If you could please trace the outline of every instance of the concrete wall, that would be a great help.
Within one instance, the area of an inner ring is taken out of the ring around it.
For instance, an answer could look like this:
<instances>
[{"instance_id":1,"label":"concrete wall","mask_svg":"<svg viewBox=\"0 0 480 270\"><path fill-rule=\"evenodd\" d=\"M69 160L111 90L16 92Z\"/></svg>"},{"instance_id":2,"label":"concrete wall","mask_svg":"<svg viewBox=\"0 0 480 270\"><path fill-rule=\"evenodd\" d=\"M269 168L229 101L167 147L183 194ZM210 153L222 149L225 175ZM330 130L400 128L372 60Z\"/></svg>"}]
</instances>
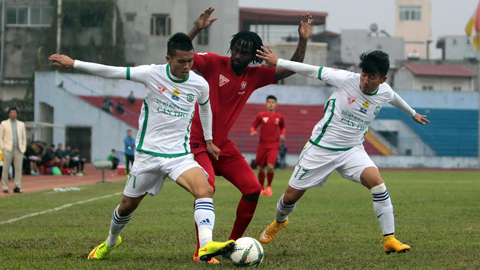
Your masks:
<instances>
[{"instance_id":1,"label":"concrete wall","mask_svg":"<svg viewBox=\"0 0 480 270\"><path fill-rule=\"evenodd\" d=\"M304 62L304 63L317 66L325 66L327 61L327 44L318 42L308 42ZM298 42L280 42L278 43L273 43L269 44L274 52L276 53L279 58L290 60L296 50ZM279 82L279 84L290 85L315 86L323 86L327 84L317 79L310 78L302 76L291 76L286 78Z\"/></svg>"},{"instance_id":2,"label":"concrete wall","mask_svg":"<svg viewBox=\"0 0 480 270\"><path fill-rule=\"evenodd\" d=\"M65 125L66 128L71 127L90 127L92 131L91 145L92 161L105 160L112 148L123 151L123 140L126 135L126 130L132 129L134 137L137 131L125 123L116 118L57 86L64 75L54 72L36 72L35 89L35 121L41 121L48 117L48 113L41 110L43 103L53 107L53 123ZM65 128L53 128L53 144L63 143L65 145Z\"/></svg>"},{"instance_id":3,"label":"concrete wall","mask_svg":"<svg viewBox=\"0 0 480 270\"><path fill-rule=\"evenodd\" d=\"M398 89L406 89L423 90L423 86L432 86L434 90L452 91L454 87L461 87L461 91L464 92L474 91L475 87L474 82L474 78L467 77L429 76L416 76L411 73L406 67L402 66L395 74L394 81L394 87Z\"/></svg>"},{"instance_id":4,"label":"concrete wall","mask_svg":"<svg viewBox=\"0 0 480 270\"><path fill-rule=\"evenodd\" d=\"M453 60L476 59L480 59L480 52L476 50L474 46L471 42L470 37L464 35L462 36L447 36L443 37L444 43L444 60Z\"/></svg>"},{"instance_id":5,"label":"concrete wall","mask_svg":"<svg viewBox=\"0 0 480 270\"><path fill-rule=\"evenodd\" d=\"M167 43L171 35L163 36L154 36L150 35L150 18L152 14L169 14L171 21L171 34L178 32L188 33L193 26L200 14L211 5L216 9L212 17L219 16L219 20L212 25L209 29L209 44L201 46L197 44L198 41L194 41L194 47L197 52L214 52L222 55L226 55L229 47L229 43L232 35L238 31L238 0L220 1L222 0L207 0L203 1L187 0L144 0L140 1L122 0L117 0L121 18L124 26L125 48L126 62L130 64L136 65L156 63L166 63L165 57L167 52ZM127 21L126 14L135 14L134 21Z\"/></svg>"},{"instance_id":6,"label":"concrete wall","mask_svg":"<svg viewBox=\"0 0 480 270\"><path fill-rule=\"evenodd\" d=\"M404 46L405 46L403 38L399 37L373 36L366 30L341 30L341 58L343 62L357 64L359 61L359 56L364 52L376 50L381 50L389 54L390 63L391 67L395 67L396 61L404 59Z\"/></svg>"}]
</instances>

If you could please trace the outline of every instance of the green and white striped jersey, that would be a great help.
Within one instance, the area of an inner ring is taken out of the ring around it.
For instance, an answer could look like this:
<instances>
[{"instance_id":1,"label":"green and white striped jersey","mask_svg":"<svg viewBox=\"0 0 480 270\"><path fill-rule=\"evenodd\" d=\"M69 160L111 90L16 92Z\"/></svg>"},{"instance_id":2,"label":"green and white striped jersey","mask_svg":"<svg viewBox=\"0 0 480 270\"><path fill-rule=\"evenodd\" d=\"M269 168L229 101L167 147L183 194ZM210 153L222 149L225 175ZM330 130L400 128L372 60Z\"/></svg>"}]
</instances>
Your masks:
<instances>
[{"instance_id":1,"label":"green and white striped jersey","mask_svg":"<svg viewBox=\"0 0 480 270\"><path fill-rule=\"evenodd\" d=\"M375 92L368 94L364 94L360 87L360 74L342 70L325 67L320 67L318 71L318 79L322 80L336 88L326 103L324 110L324 117L318 122L314 128L311 136L309 142L320 147L333 150L347 150L355 146L363 143L365 135L371 122L372 122L384 104L393 100L396 94L387 83L382 83Z\"/></svg>"},{"instance_id":2,"label":"green and white striped jersey","mask_svg":"<svg viewBox=\"0 0 480 270\"><path fill-rule=\"evenodd\" d=\"M195 109L195 104L197 100L200 105L206 104L209 100L209 86L205 79L191 71L186 79L182 80L174 78L170 72L170 65L156 65L144 65L127 69L126 78L130 80L144 84L146 88L146 95L143 103L139 120L139 131L136 138L136 150L144 152L151 155L163 157L176 157L185 155L190 153L190 145L189 145L191 122Z\"/></svg>"}]
</instances>

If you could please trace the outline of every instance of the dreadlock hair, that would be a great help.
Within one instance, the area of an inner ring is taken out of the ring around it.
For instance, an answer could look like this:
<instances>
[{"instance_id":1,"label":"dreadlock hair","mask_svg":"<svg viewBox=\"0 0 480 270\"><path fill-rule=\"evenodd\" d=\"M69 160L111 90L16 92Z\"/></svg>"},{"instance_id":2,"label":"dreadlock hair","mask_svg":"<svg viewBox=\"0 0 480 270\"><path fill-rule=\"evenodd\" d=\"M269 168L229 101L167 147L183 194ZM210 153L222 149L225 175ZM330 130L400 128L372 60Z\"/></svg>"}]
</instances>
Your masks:
<instances>
[{"instance_id":1,"label":"dreadlock hair","mask_svg":"<svg viewBox=\"0 0 480 270\"><path fill-rule=\"evenodd\" d=\"M262 39L254 32L252 32L247 30L243 30L232 36L232 37L229 50L227 51L230 52L236 44L240 41L239 45L240 45L242 50L246 49L247 51L250 43L252 44L252 51L253 63L261 63L262 61L263 60L256 56L256 51L261 49L263 45Z\"/></svg>"},{"instance_id":2,"label":"dreadlock hair","mask_svg":"<svg viewBox=\"0 0 480 270\"><path fill-rule=\"evenodd\" d=\"M370 74L378 72L382 77L386 76L388 72L390 63L389 62L389 55L382 51L376 50L374 51L368 52L361 54L360 59L359 67L362 71Z\"/></svg>"},{"instance_id":3,"label":"dreadlock hair","mask_svg":"<svg viewBox=\"0 0 480 270\"><path fill-rule=\"evenodd\" d=\"M183 51L189 52L189 51L193 50L193 46L191 40L186 34L179 32L175 34L168 40L167 47L167 55L173 57L176 55L176 51L177 49Z\"/></svg>"}]
</instances>

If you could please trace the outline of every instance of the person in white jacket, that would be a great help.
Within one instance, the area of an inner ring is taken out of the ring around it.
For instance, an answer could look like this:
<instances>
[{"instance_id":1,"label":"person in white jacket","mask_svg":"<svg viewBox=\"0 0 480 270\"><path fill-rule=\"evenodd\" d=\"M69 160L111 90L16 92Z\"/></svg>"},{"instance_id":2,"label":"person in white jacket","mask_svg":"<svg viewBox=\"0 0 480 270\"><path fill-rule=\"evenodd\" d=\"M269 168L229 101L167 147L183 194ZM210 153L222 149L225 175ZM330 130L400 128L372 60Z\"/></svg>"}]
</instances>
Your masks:
<instances>
[{"instance_id":1,"label":"person in white jacket","mask_svg":"<svg viewBox=\"0 0 480 270\"><path fill-rule=\"evenodd\" d=\"M260 234L260 242L265 243L272 241L277 233L289 224L288 215L295 209L296 203L303 195L308 188L315 187L323 187L329 176L334 170L338 171L342 177L355 182L360 183L370 190L372 194L374 211L378 219L383 233L384 251L388 254L392 252L403 252L410 250L410 246L398 241L394 235L395 230L393 208L389 194L378 169L365 151L363 145L364 137L371 123L385 104L389 103L411 116L414 121L423 125L430 122L426 117L415 112L386 82L389 65L388 54L378 50L365 53L360 56L360 63L361 73L355 73L343 70L316 66L280 59L271 50L262 47L263 50L258 50L256 55L266 61L266 66L275 66L287 69L296 73L324 81L336 88L326 103L324 110L324 117L317 123L307 144L302 151L300 158L290 179L285 194L281 196L277 204L276 219Z\"/></svg>"},{"instance_id":2,"label":"person in white jacket","mask_svg":"<svg viewBox=\"0 0 480 270\"><path fill-rule=\"evenodd\" d=\"M2 187L4 193L9 193L8 176L10 167L13 161L13 164L15 169L14 186L13 193L22 193L21 186L22 176L23 154L26 150L26 146L27 142L25 124L17 119L18 110L14 107L11 107L8 112L9 119L2 121L0 125L0 149L2 149L3 155Z\"/></svg>"}]
</instances>

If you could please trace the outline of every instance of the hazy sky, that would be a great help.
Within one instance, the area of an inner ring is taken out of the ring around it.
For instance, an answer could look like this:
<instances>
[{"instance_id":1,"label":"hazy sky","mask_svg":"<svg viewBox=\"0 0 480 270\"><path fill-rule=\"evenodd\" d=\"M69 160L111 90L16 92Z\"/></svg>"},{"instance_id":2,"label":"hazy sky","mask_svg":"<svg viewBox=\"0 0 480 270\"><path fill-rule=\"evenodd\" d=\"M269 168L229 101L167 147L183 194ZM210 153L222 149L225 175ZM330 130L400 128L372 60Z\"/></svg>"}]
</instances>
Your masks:
<instances>
[{"instance_id":1,"label":"hazy sky","mask_svg":"<svg viewBox=\"0 0 480 270\"><path fill-rule=\"evenodd\" d=\"M380 30L385 30L393 36L395 33L395 0L369 0L363 1L349 0L262 0L239 0L240 7L247 7L283 9L324 12L329 13L326 22L327 30L339 33L341 29L369 29L369 26L374 22L378 24ZM464 29L468 20L473 13L480 0L431 0L432 14L432 39L433 41L431 46L432 58L441 58L441 51L436 48L436 42L439 37L446 35L465 35Z\"/></svg>"}]
</instances>

